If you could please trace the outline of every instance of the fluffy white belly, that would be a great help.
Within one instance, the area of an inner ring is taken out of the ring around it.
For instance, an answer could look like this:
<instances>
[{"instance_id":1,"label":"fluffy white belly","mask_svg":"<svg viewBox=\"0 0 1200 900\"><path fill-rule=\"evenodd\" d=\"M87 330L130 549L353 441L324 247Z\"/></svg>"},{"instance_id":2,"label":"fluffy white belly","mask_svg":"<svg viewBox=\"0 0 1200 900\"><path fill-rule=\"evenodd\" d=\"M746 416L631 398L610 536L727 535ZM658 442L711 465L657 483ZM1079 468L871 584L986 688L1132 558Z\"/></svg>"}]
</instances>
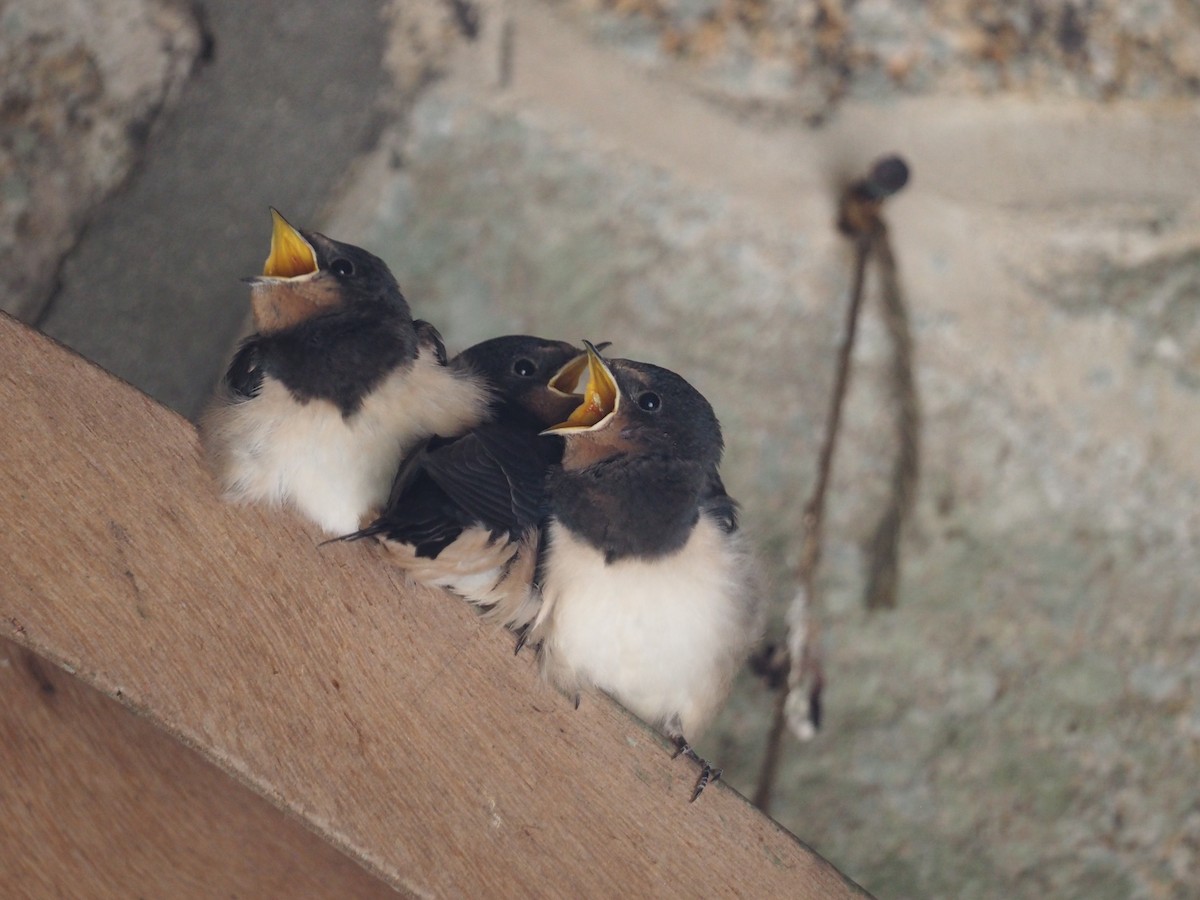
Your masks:
<instances>
[{"instance_id":1,"label":"fluffy white belly","mask_svg":"<svg viewBox=\"0 0 1200 900\"><path fill-rule=\"evenodd\" d=\"M732 674L746 648L749 636L745 556L710 520L702 517L683 549L668 558L651 561L628 559L606 564L603 554L570 534L557 520L550 523L542 608L535 637L543 638L543 669L548 678L570 693L590 684L606 692L647 722L671 731L673 719L690 740L704 728L724 698Z\"/></svg>"},{"instance_id":2,"label":"fluffy white belly","mask_svg":"<svg viewBox=\"0 0 1200 900\"><path fill-rule=\"evenodd\" d=\"M483 408L483 389L474 381L461 378L422 355L411 368L391 374L364 402L355 414L346 419L332 402L321 400L298 403L283 384L267 376L258 395L252 399L214 408L204 423L205 439L216 473L230 499L274 503L290 503L330 534L344 534L360 528L361 518L384 504L401 457L418 441L432 434L456 434L476 423Z\"/></svg>"}]
</instances>

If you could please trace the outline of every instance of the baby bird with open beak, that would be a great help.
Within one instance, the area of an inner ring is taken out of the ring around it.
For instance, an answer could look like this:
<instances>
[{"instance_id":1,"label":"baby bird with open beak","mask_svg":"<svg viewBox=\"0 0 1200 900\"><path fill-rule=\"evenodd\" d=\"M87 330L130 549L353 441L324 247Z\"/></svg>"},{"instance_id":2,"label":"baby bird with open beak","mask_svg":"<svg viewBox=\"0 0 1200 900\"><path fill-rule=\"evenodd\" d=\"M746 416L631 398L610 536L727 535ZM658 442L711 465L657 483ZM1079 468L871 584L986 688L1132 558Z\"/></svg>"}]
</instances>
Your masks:
<instances>
[{"instance_id":1,"label":"baby bird with open beak","mask_svg":"<svg viewBox=\"0 0 1200 900\"><path fill-rule=\"evenodd\" d=\"M573 391L587 367L587 354L572 344L525 335L513 335L489 339L460 353L450 365L482 376L494 393L487 420L459 437L432 437L418 446L400 467L387 507L372 525L348 537L354 539L374 535L389 549L391 561L420 583L443 587L475 605L488 619L523 633L537 612L537 595L532 586L546 501L545 483L548 470L562 458L563 440L538 436L540 431L567 417L583 398Z\"/></svg>"},{"instance_id":2,"label":"baby bird with open beak","mask_svg":"<svg viewBox=\"0 0 1200 900\"><path fill-rule=\"evenodd\" d=\"M230 500L290 505L330 534L346 534L385 505L398 463L417 442L433 434L457 434L481 420L488 405L488 389L480 378L466 370L448 368L440 335L428 322L415 321L394 277L384 262L363 249L294 228L272 209L274 225L270 252L262 276L249 279L255 332L240 346L199 428L211 469Z\"/></svg>"},{"instance_id":3,"label":"baby bird with open beak","mask_svg":"<svg viewBox=\"0 0 1200 900\"><path fill-rule=\"evenodd\" d=\"M761 596L754 584L750 555L739 534L734 501L725 492L718 471L723 445L718 419L704 397L676 373L649 364L620 359L607 362L588 344L588 380L584 401L565 421L547 430L566 441L561 466L551 471L548 483L550 510L540 575L542 602L531 633L545 678L572 696L589 687L599 688L672 739L679 750L703 767L691 799L721 773L696 755L688 744L709 724L726 696L735 673L759 635Z\"/></svg>"}]
</instances>

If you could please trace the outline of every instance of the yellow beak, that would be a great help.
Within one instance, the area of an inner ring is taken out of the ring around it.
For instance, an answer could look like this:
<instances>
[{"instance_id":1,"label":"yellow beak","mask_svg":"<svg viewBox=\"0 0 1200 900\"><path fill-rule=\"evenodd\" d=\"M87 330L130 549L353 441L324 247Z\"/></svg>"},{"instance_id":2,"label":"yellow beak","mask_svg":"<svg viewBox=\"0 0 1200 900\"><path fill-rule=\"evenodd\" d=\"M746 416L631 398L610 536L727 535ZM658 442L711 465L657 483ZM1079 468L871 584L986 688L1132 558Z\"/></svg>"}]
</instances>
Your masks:
<instances>
[{"instance_id":1,"label":"yellow beak","mask_svg":"<svg viewBox=\"0 0 1200 900\"><path fill-rule=\"evenodd\" d=\"M585 351L569 361L558 370L549 380L547 385L550 390L556 393L567 396L577 396L580 379L587 368L588 357Z\"/></svg>"},{"instance_id":2,"label":"yellow beak","mask_svg":"<svg viewBox=\"0 0 1200 900\"><path fill-rule=\"evenodd\" d=\"M263 276L277 278L290 278L315 273L318 268L315 251L309 243L298 231L289 224L277 210L271 208L273 224L270 252L264 266Z\"/></svg>"},{"instance_id":3,"label":"yellow beak","mask_svg":"<svg viewBox=\"0 0 1200 900\"><path fill-rule=\"evenodd\" d=\"M586 351L579 354L564 365L549 379L547 386L553 392L562 396L579 396L579 380L588 367L588 355ZM611 342L606 341L592 346L593 350L598 353L610 346Z\"/></svg>"},{"instance_id":4,"label":"yellow beak","mask_svg":"<svg viewBox=\"0 0 1200 900\"><path fill-rule=\"evenodd\" d=\"M542 434L559 434L576 433L591 430L616 411L620 401L620 392L611 371L590 342L585 341L588 379L583 395L583 401L571 414L566 421L546 429ZM557 383L568 384L561 371L551 380L551 387L557 388ZM567 366L577 365L577 361L573 360ZM574 380L580 376L578 369Z\"/></svg>"}]
</instances>

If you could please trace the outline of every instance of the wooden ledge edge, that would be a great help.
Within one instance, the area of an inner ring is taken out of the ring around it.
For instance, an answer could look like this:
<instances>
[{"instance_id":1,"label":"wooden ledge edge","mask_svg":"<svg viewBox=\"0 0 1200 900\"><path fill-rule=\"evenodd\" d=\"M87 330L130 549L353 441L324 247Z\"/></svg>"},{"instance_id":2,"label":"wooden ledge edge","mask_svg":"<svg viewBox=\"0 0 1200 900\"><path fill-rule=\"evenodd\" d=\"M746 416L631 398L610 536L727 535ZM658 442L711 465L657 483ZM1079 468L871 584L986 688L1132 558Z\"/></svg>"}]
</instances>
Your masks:
<instances>
[{"instance_id":1,"label":"wooden ledge edge","mask_svg":"<svg viewBox=\"0 0 1200 900\"><path fill-rule=\"evenodd\" d=\"M734 894L823 898L864 896L863 890L720 782L694 805L686 802L695 773L688 762L671 760L657 737L605 699L588 697L578 711L538 681L529 660L512 658L511 643L446 595L410 586L371 549L354 545L317 546L320 536L289 515L221 503L201 463L191 424L58 345L6 317L0 319L0 347L9 363L0 378L6 464L0 472L0 497L13 524L0 534L0 615L13 639L63 666L184 742L402 890L421 895L530 893Z\"/></svg>"}]
</instances>

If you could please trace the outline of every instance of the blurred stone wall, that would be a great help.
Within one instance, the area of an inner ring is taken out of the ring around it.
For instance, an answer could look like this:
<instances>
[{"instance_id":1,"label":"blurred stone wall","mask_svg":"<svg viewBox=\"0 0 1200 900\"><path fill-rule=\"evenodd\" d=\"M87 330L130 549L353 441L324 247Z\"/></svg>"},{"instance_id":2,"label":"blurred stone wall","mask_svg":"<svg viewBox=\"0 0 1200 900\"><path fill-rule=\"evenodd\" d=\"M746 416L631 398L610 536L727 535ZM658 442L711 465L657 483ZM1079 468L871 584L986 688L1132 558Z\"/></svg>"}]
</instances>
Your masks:
<instances>
[{"instance_id":1,"label":"blurred stone wall","mask_svg":"<svg viewBox=\"0 0 1200 900\"><path fill-rule=\"evenodd\" d=\"M822 581L828 686L826 729L808 744L788 743L774 811L785 825L880 897L1192 897L1200 880L1200 595L1200 205L1194 187L1200 141L1198 13L1191 5L1162 2L898 2L395 0L391 15L395 121L340 184L321 230L364 245L390 261L417 315L435 322L455 349L500 332L614 341L613 352L674 367L710 396L726 430L726 476L759 552L777 634L792 593L802 507L811 486L850 274L850 249L832 226L839 187L884 152L903 153L915 176L887 213L913 323L922 409L922 475L914 520L904 534L900 608L870 615L862 607L866 545L886 497L893 447L887 343L871 279L831 494ZM201 31L182 6L157 0L0 1L0 286L11 307L32 315L53 290L54 272L95 202L124 179L202 47ZM699 743L744 794L755 785L772 698L745 676L717 727Z\"/></svg>"},{"instance_id":2,"label":"blurred stone wall","mask_svg":"<svg viewBox=\"0 0 1200 900\"><path fill-rule=\"evenodd\" d=\"M850 274L850 249L832 226L838 187L885 151L905 154L915 177L887 211L913 321L923 418L923 472L914 521L904 534L900 609L870 616L862 608L866 546L886 498L893 448L888 347L871 279L831 496L824 564L827 729L808 745L789 742L774 811L784 824L881 897L1186 897L1200 881L1200 798L1192 781L1200 751L1200 455L1200 267L1200 206L1192 189L1200 130L1191 66L1192 10L1167 4L803 3L479 3L480 27L473 40L448 27L441 72L335 210L328 229L367 244L391 261L417 314L438 323L453 348L511 330L615 342L612 352L675 367L710 396L726 430L726 478L759 549L778 627L793 592L802 506L812 481ZM704 748L747 795L756 781L771 698L747 675Z\"/></svg>"},{"instance_id":3,"label":"blurred stone wall","mask_svg":"<svg viewBox=\"0 0 1200 900\"><path fill-rule=\"evenodd\" d=\"M698 91L743 109L818 122L844 100L904 95L1018 93L1028 97L1064 96L1085 99L1193 97L1200 82L1200 8L1167 0L1019 0L1015 3L989 0L807 0L559 0L562 6L594 36L640 63L672 72Z\"/></svg>"},{"instance_id":4,"label":"blurred stone wall","mask_svg":"<svg viewBox=\"0 0 1200 900\"><path fill-rule=\"evenodd\" d=\"M188 5L180 0L5 0L0 3L0 309L33 321L52 296L59 264L86 225L90 211L126 178L136 163L158 117L174 101L202 47L201 31Z\"/></svg>"}]
</instances>

